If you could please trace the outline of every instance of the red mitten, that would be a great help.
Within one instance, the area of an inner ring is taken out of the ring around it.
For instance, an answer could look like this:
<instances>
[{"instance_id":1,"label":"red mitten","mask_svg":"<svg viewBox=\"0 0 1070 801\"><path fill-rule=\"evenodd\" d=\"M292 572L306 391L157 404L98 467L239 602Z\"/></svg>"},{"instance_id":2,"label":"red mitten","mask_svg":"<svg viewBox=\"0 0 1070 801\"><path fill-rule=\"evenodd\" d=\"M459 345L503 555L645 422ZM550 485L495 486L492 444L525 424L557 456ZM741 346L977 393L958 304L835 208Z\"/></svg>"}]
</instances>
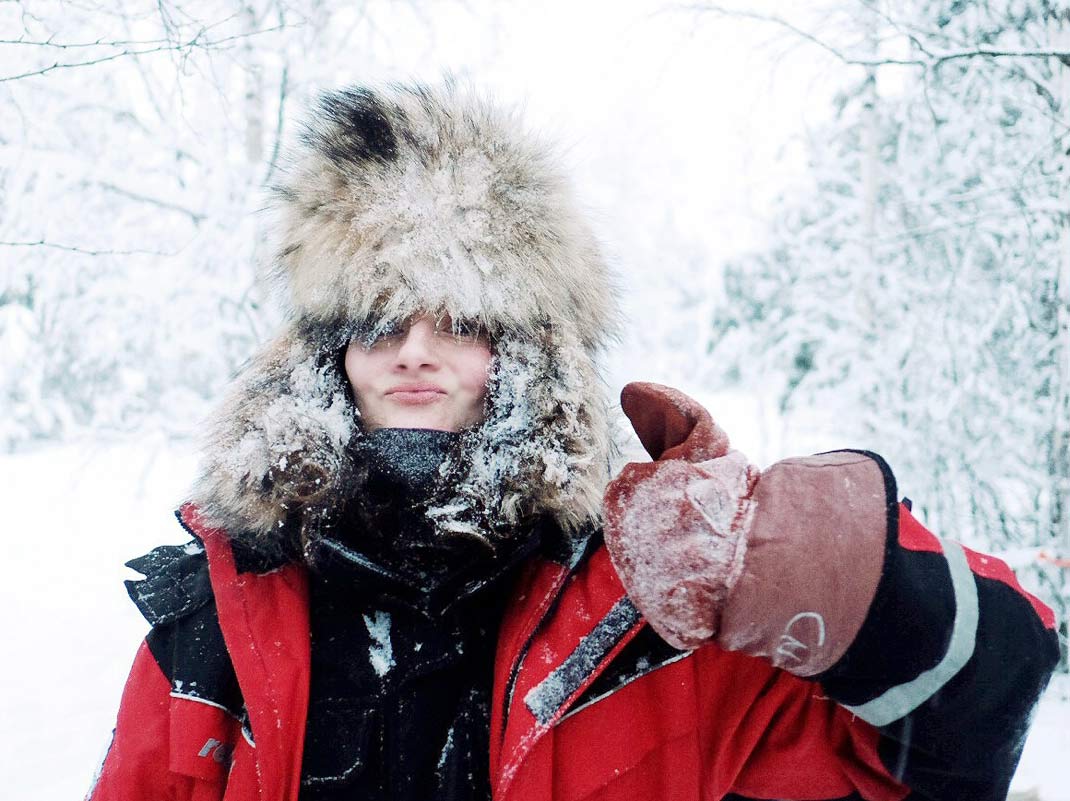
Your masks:
<instances>
[{"instance_id":1,"label":"red mitten","mask_svg":"<svg viewBox=\"0 0 1070 801\"><path fill-rule=\"evenodd\" d=\"M608 487L604 502L606 544L615 567L634 603L658 634L675 648L692 649L711 641L718 633L720 612L729 593L742 574L747 534L753 523L755 507L752 495L760 474L739 451L730 451L728 438L703 407L679 391L651 383L631 383L622 391L621 404L645 448L657 462L629 464Z\"/></svg>"},{"instance_id":2,"label":"red mitten","mask_svg":"<svg viewBox=\"0 0 1070 801\"><path fill-rule=\"evenodd\" d=\"M863 453L837 452L781 461L760 472L737 451L730 451L728 438L699 404L676 390L654 384L634 383L623 389L622 406L654 463L630 463L608 487L604 500L605 538L610 557L632 601L659 635L676 648L691 649L715 640L723 648L761 657L800 676L815 675L836 663L857 634L876 591L883 564L888 516L885 477L877 462Z\"/></svg>"}]
</instances>

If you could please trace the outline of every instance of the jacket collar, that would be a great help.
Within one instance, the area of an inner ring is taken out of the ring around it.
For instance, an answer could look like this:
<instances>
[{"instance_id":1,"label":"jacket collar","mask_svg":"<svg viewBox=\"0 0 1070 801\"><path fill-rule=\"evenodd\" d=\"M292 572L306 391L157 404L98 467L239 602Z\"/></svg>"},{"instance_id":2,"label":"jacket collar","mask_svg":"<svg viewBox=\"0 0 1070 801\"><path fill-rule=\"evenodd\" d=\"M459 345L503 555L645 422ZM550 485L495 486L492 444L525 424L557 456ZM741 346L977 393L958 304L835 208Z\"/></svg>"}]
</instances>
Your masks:
<instances>
[{"instance_id":1,"label":"jacket collar","mask_svg":"<svg viewBox=\"0 0 1070 801\"><path fill-rule=\"evenodd\" d=\"M536 551L538 540L529 540L492 557L480 558L484 554L470 554L456 569L422 575L401 572L342 541L323 537L313 546L317 555L316 573L329 577L340 576L361 592L391 600L417 612L433 618L442 616L507 579L518 565Z\"/></svg>"}]
</instances>

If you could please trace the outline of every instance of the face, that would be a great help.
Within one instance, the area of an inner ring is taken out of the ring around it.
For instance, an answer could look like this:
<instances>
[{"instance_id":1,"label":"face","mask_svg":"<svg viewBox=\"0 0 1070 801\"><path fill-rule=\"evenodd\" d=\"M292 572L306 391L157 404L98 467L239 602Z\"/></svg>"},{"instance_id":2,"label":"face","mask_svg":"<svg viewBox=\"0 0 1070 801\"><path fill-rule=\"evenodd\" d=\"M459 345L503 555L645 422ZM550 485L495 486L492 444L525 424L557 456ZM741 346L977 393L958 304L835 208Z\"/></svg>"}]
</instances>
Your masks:
<instances>
[{"instance_id":1,"label":"face","mask_svg":"<svg viewBox=\"0 0 1070 801\"><path fill-rule=\"evenodd\" d=\"M422 315L413 318L369 345L356 340L347 347L344 365L366 430L381 428L416 428L456 431L482 421L491 350L485 337L453 325L449 317Z\"/></svg>"}]
</instances>

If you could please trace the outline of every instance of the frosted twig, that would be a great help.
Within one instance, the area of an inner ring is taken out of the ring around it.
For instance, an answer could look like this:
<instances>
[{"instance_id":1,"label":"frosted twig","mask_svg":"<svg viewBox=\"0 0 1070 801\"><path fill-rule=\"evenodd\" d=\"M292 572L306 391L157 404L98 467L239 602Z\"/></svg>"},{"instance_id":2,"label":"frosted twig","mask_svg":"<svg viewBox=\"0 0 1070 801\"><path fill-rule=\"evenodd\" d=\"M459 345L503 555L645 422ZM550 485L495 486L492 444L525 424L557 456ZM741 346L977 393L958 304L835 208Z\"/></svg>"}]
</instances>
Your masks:
<instances>
[{"instance_id":1,"label":"frosted twig","mask_svg":"<svg viewBox=\"0 0 1070 801\"><path fill-rule=\"evenodd\" d=\"M136 201L150 204L162 209L177 212L188 216L195 224L199 224L205 220L207 216L203 213L197 212L179 205L134 192L108 182L98 182L100 187L115 194L123 196Z\"/></svg>"},{"instance_id":2,"label":"frosted twig","mask_svg":"<svg viewBox=\"0 0 1070 801\"><path fill-rule=\"evenodd\" d=\"M289 64L285 63L282 70L279 89L278 108L273 146L265 176L261 183L262 186L269 186L278 162L283 134L286 104L289 91Z\"/></svg>"},{"instance_id":3,"label":"frosted twig","mask_svg":"<svg viewBox=\"0 0 1070 801\"><path fill-rule=\"evenodd\" d=\"M110 39L100 38L91 42L55 42L54 34L43 40L30 40L21 36L16 39L0 39L0 45L21 45L67 49L140 46L168 44L174 46L174 40L170 38L154 39ZM202 25L197 35L202 36L233 19L237 15L232 15L207 25Z\"/></svg>"},{"instance_id":4,"label":"frosted twig","mask_svg":"<svg viewBox=\"0 0 1070 801\"><path fill-rule=\"evenodd\" d=\"M196 47L210 49L237 40L280 30L279 26L229 36L214 40L200 41L206 29L204 29L186 42L170 45L165 45L144 49L127 49L98 58L75 62L62 63L58 62L42 68L18 74L0 77L0 83L12 81L46 74L58 70L95 65L125 57L137 56L161 52L175 51L186 54Z\"/></svg>"},{"instance_id":5,"label":"frosted twig","mask_svg":"<svg viewBox=\"0 0 1070 801\"><path fill-rule=\"evenodd\" d=\"M146 255L170 257L177 255L177 252L168 253L160 251L140 249L122 250L90 249L50 242L41 239L36 241L16 242L0 241L0 247L41 247L57 249L89 256L114 255Z\"/></svg>"},{"instance_id":6,"label":"frosted twig","mask_svg":"<svg viewBox=\"0 0 1070 801\"><path fill-rule=\"evenodd\" d=\"M62 49L92 48L105 47L125 47L133 45L141 46L161 44L170 41L166 39L134 40L107 40L102 38L92 42L53 42L51 36L45 40L30 40L22 38L14 39L0 39L0 45L21 45Z\"/></svg>"},{"instance_id":7,"label":"frosted twig","mask_svg":"<svg viewBox=\"0 0 1070 801\"><path fill-rule=\"evenodd\" d=\"M930 69L949 61L978 57L1003 58L1057 58L1070 61L1070 50L1046 48L1005 48L978 46L940 52L928 50L917 43L915 37L907 35L925 57L904 58L882 57L877 58L855 56L837 47L811 32L779 16L728 8L713 4L691 4L679 6L685 10L716 13L727 16L774 24L787 30L823 49L847 65L870 67L889 66L913 66Z\"/></svg>"}]
</instances>

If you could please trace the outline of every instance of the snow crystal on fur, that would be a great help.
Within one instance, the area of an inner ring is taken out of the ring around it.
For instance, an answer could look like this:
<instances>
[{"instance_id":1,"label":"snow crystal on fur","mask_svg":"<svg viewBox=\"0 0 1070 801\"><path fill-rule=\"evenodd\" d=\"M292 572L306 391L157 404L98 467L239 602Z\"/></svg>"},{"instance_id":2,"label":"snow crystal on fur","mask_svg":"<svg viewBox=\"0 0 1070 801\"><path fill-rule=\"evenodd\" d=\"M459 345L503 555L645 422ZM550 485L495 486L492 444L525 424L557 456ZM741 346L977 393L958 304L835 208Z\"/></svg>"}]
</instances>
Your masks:
<instances>
[{"instance_id":1,"label":"snow crystal on fur","mask_svg":"<svg viewBox=\"0 0 1070 801\"><path fill-rule=\"evenodd\" d=\"M467 474L458 476L458 491L448 504L430 509L429 514L441 530L483 536L486 525L508 531L528 514L551 513L566 530L576 530L585 520L596 518L607 473L606 409L598 404L599 395L590 389L599 382L596 374L583 368L590 365L578 343L559 343L548 337L542 344L511 338L499 343L491 371L488 416L470 438L473 444ZM449 463L443 467L444 474L463 469Z\"/></svg>"},{"instance_id":2,"label":"snow crystal on fur","mask_svg":"<svg viewBox=\"0 0 1070 801\"><path fill-rule=\"evenodd\" d=\"M373 616L361 615L372 641L369 651L369 659L374 670L381 679L395 666L391 637L391 616L388 612L376 611Z\"/></svg>"},{"instance_id":3,"label":"snow crystal on fur","mask_svg":"<svg viewBox=\"0 0 1070 801\"><path fill-rule=\"evenodd\" d=\"M287 516L301 498L337 491L348 461L348 445L359 432L354 409L337 369L325 361L313 343L293 328L282 335L242 373L210 432L201 478L194 490L194 498L207 522L227 529L234 536L262 539L283 526Z\"/></svg>"}]
</instances>

